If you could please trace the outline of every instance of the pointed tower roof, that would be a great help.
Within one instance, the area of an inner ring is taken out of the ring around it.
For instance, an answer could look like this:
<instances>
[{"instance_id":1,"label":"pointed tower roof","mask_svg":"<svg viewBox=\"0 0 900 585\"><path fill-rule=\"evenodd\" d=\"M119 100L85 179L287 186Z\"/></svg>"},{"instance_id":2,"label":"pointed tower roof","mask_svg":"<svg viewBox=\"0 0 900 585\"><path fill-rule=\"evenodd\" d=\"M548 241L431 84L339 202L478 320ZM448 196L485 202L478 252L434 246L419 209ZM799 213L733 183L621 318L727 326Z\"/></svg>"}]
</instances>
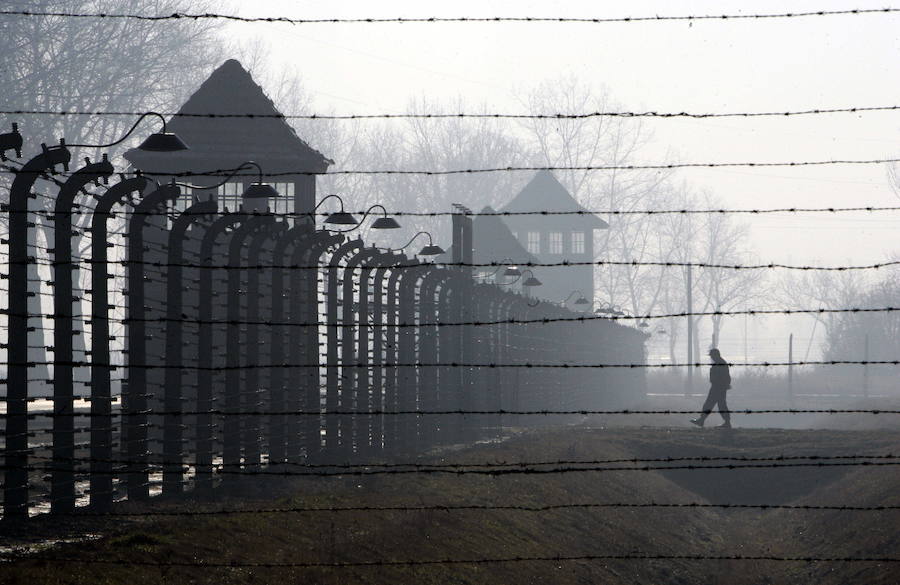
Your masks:
<instances>
[{"instance_id":1,"label":"pointed tower roof","mask_svg":"<svg viewBox=\"0 0 900 585\"><path fill-rule=\"evenodd\" d=\"M583 214L551 215L532 215L512 216L508 218L510 225L542 227L546 228L585 229L604 229L608 227L607 223L589 212L579 204L551 172L543 170L537 172L530 182L504 207L499 211L504 212L576 211Z\"/></svg>"},{"instance_id":2,"label":"pointed tower roof","mask_svg":"<svg viewBox=\"0 0 900 585\"><path fill-rule=\"evenodd\" d=\"M501 262L507 258L511 259L513 264L521 264L538 261L535 257L524 248L499 216L493 215L477 215L473 221L473 233L474 259L475 263ZM489 206L482 209L481 214L496 212Z\"/></svg>"},{"instance_id":3,"label":"pointed tower roof","mask_svg":"<svg viewBox=\"0 0 900 585\"><path fill-rule=\"evenodd\" d=\"M231 59L217 68L167 123L167 129L177 134L189 146L189 150L176 153L147 152L133 149L123 155L136 167L147 172L159 172L193 170L210 170L235 167L248 160L254 160L262 166L264 173L302 172L323 173L333 162L311 147L286 123L272 101L237 60ZM269 117L195 117L182 114L212 114L221 115L250 114Z\"/></svg>"},{"instance_id":4,"label":"pointed tower roof","mask_svg":"<svg viewBox=\"0 0 900 585\"><path fill-rule=\"evenodd\" d=\"M522 264L538 262L536 258L523 247L504 222L496 215L478 215L473 216L473 262L480 264L494 262L502 262L506 259L510 259L509 264ZM435 259L439 262L450 262L453 256L451 247L444 254ZM496 212L489 206L482 209L481 214Z\"/></svg>"}]
</instances>

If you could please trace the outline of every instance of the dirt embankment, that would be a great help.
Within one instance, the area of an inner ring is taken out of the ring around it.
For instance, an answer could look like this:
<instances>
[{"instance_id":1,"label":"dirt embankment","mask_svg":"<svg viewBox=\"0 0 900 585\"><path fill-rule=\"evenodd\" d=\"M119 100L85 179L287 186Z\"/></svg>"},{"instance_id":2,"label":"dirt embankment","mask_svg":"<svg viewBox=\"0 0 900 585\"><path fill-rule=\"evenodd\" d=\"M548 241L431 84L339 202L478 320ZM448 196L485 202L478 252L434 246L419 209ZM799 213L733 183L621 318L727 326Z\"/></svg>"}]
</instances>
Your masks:
<instances>
[{"instance_id":1,"label":"dirt embankment","mask_svg":"<svg viewBox=\"0 0 900 585\"><path fill-rule=\"evenodd\" d=\"M900 431L797 431L753 429L604 428L596 418L582 426L525 433L504 442L458 450L418 462L424 464L495 464L492 469L519 470L512 462L550 462L529 468L536 473L476 474L424 473L293 479L279 484L280 497L258 493L259 479L212 503L175 501L150 508L194 512L219 509L258 511L244 514L99 519L88 528L107 535L98 540L57 546L27 558L0 565L0 583L560 583L648 584L853 583L883 584L900 582L900 563L848 561L716 560L692 557L862 558L899 556L900 510L816 510L808 506L900 506L900 477L895 466L833 464L861 462L850 456L900 454ZM789 509L694 507L694 503L803 506ZM348 508L356 510L308 511L312 508ZM260 513L259 508L295 510ZM769 467L802 463L808 466Z\"/></svg>"}]
</instances>

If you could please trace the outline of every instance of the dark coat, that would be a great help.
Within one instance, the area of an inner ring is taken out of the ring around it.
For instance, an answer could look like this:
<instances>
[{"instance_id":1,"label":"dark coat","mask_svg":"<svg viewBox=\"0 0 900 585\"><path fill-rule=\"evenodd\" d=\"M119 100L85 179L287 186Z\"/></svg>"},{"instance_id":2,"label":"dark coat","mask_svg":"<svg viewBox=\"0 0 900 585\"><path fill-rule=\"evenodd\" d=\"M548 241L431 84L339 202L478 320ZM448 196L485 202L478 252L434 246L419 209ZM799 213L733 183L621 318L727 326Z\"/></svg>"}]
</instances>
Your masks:
<instances>
[{"instance_id":1,"label":"dark coat","mask_svg":"<svg viewBox=\"0 0 900 585\"><path fill-rule=\"evenodd\" d=\"M729 389L731 386L731 378L728 363L723 360L722 361L718 361L711 366L709 376L710 384L713 389Z\"/></svg>"}]
</instances>

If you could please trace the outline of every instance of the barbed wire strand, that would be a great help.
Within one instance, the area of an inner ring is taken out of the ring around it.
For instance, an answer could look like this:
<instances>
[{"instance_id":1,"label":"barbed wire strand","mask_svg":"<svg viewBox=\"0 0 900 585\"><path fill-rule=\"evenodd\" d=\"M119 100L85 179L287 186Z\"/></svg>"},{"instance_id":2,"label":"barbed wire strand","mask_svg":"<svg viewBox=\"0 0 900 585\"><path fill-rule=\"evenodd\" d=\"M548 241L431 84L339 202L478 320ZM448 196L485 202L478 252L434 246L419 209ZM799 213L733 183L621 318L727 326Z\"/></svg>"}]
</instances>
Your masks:
<instances>
[{"instance_id":1,"label":"barbed wire strand","mask_svg":"<svg viewBox=\"0 0 900 585\"><path fill-rule=\"evenodd\" d=\"M518 461L508 462L504 461L465 463L428 463L408 462L386 463L373 462L361 463L332 463L270 462L269 466L311 469L474 469L530 468L550 466L601 465L619 464L695 462L720 462L724 461L751 462L830 461L873 460L891 460L900 459L900 455L888 454L871 455L863 454L831 455L783 455L763 457L737 456L690 456L643 458L634 457L630 458L579 460ZM31 455L31 459L45 460L55 462L63 461L76 463L86 463L97 462L129 465L137 462L153 466L178 465L188 468L191 464L181 460L125 459L86 457L62 457ZM222 463L211 464L215 469L240 468L246 463Z\"/></svg>"},{"instance_id":2,"label":"barbed wire strand","mask_svg":"<svg viewBox=\"0 0 900 585\"><path fill-rule=\"evenodd\" d=\"M178 12L154 15L131 13L117 13L25 10L0 10L2 16L79 18L104 19L123 19L155 22L173 20L224 20L243 23L324 24L352 24L427 23L576 23L589 24L663 22L751 20L790 19L833 16L852 16L899 13L899 8L877 8L783 12L745 14L665 15L611 17L542 17L520 16L470 17L385 17L347 18L293 18L281 16L249 17L220 13L200 13Z\"/></svg>"},{"instance_id":3,"label":"barbed wire strand","mask_svg":"<svg viewBox=\"0 0 900 585\"><path fill-rule=\"evenodd\" d=\"M795 168L815 166L846 165L865 165L895 163L900 162L900 158L884 158L880 159L835 159L811 161L765 162L740 162L670 163L624 165L541 166L518 166L432 170L379 169L367 170L342 169L323 172L314 172L307 169L298 169L265 173L266 178L289 176L328 176L365 175L434 176L466 175L505 172L574 171L592 172L597 171L654 170L670 170L688 168L731 168L742 167L759 168L788 167ZM201 177L258 178L258 173L236 172L232 169L217 169L205 171L143 172L145 177ZM71 176L73 172L57 172L56 176ZM6 169L0 172L17 172Z\"/></svg>"},{"instance_id":4,"label":"barbed wire strand","mask_svg":"<svg viewBox=\"0 0 900 585\"><path fill-rule=\"evenodd\" d=\"M810 108L802 110L786 111L727 112L704 112L616 111L597 111L571 114L567 113L534 114L518 113L388 113L366 114L293 114L227 113L167 112L160 112L162 116L186 118L231 119L237 118L256 119L292 119L333 121L338 120L405 119L501 119L576 120L603 117L640 118L688 118L693 119L775 117L780 118L848 113L885 112L900 110L898 104L888 106L861 106L837 108ZM96 110L55 110L17 109L15 110L0 110L0 115L107 116L140 116L147 112Z\"/></svg>"},{"instance_id":5,"label":"barbed wire strand","mask_svg":"<svg viewBox=\"0 0 900 585\"><path fill-rule=\"evenodd\" d=\"M656 210L650 209L620 210L607 209L587 210L491 211L474 211L465 214L471 217L556 216L579 216L602 215L622 216L635 215L661 215L740 214L756 215L785 213L800 214L804 213L893 212L900 211L900 206L854 206L852 207L805 207L754 208L660 209ZM25 213L51 219L59 215L94 215L93 209L83 205L78 205L79 209L56 211L33 209L17 211L7 209L3 203L2 211L8 214ZM446 211L409 211L388 209L385 214L400 217L437 217L458 215L460 212ZM287 212L277 211L270 214L277 218L292 218L329 217L333 212ZM165 217L164 213L125 211L106 212L99 215L116 219L124 219L133 216ZM353 215L364 215L367 210L346 210ZM52 197L38 195L52 201ZM193 196L190 194L184 194L185 199Z\"/></svg>"},{"instance_id":6,"label":"barbed wire strand","mask_svg":"<svg viewBox=\"0 0 900 585\"><path fill-rule=\"evenodd\" d=\"M445 327L548 324L561 323L586 323L602 321L638 321L660 319L712 316L716 317L735 316L808 315L886 313L900 312L900 307L875 307L871 308L853 307L830 309L751 309L728 311L699 311L666 313L639 315L614 315L594 314L562 317L504 318L489 320L479 320L424 323L402 321L390 325L380 324L386 328ZM375 326L372 322L356 323L330 322L326 320L299 322L276 322L269 320L235 319L204 319L187 317L173 318L163 316L138 318L134 317L112 317L107 318L112 322L119 323L131 322L156 323L176 322L191 325L255 325L271 327L321 327L333 329L369 327ZM61 316L54 314L14 313L6 309L0 309L0 315L12 315L35 319L39 318L53 320ZM92 320L92 314L73 314L62 317L88 321ZM125 305L113 304L112 309L127 309ZM185 303L185 307L191 308L197 305ZM51 297L53 293L39 293ZM550 301L543 301L551 305L555 304ZM1 287L0 292L6 292ZM0 344L1 349L6 344Z\"/></svg>"},{"instance_id":7,"label":"barbed wire strand","mask_svg":"<svg viewBox=\"0 0 900 585\"><path fill-rule=\"evenodd\" d=\"M491 476L564 474L589 472L642 471L678 470L729 470L752 469L852 467L887 467L900 466L900 461L873 461L827 462L818 461L801 463L739 463L708 465L655 465L617 466L575 466L548 468L456 469L342 469L335 471L250 470L224 469L205 471L196 470L194 475L232 475L255 476L306 477L325 477L391 475L434 475L439 474L458 475L484 475ZM42 472L51 471L71 471L70 468L39 465L13 466L0 463L0 469L5 470L11 469ZM93 475L119 475L122 471L108 470L106 471L89 471ZM148 461L139 461L150 469L152 463Z\"/></svg>"},{"instance_id":8,"label":"barbed wire strand","mask_svg":"<svg viewBox=\"0 0 900 585\"><path fill-rule=\"evenodd\" d=\"M858 265L837 265L825 266L788 264L771 262L755 264L743 264L661 261L562 260L555 262L536 262L532 261L518 262L429 262L421 261L416 264L398 264L387 267L393 270L418 270L425 267L500 268L511 266L531 268L538 267L575 267L580 266L661 267L741 270L768 270L775 269L805 271L848 271L877 270L900 266L900 260ZM345 261L333 265L328 259L312 264L298 264L284 263L231 265L214 263L178 262L143 260L118 260L114 259L100 260L87 259L82 261L86 265L99 264L127 266L134 265L162 268L176 267L215 270L265 270L270 269L293 270L319 270L333 268L361 270L373 268L373 266L357 265L348 265ZM19 264L52 266L78 264L74 261L60 262L49 260L40 260L32 257L24 261L4 260L0 265L12 265Z\"/></svg>"},{"instance_id":9,"label":"barbed wire strand","mask_svg":"<svg viewBox=\"0 0 900 585\"><path fill-rule=\"evenodd\" d=\"M711 365L702 362L661 364L639 363L591 363L587 364L555 363L540 363L442 362L421 363L417 362L385 362L378 365L379 368L459 367L488 369L513 368L536 369L544 368L559 369L647 368L700 367ZM19 366L34 367L40 365L57 365L77 367L86 366L94 366L107 368L176 369L211 371L281 368L321 368L336 367L320 363L247 364L243 365L202 366L189 364L177 364L173 365L148 363L123 366L116 364L72 360L50 361L37 360L20 363L7 362L7 366ZM733 362L728 365L735 367L765 367L819 365L837 366L842 365L900 365L900 360L800 360L792 361ZM373 368L372 364L362 363L343 363L338 366L343 369L364 369Z\"/></svg>"},{"instance_id":10,"label":"barbed wire strand","mask_svg":"<svg viewBox=\"0 0 900 585\"><path fill-rule=\"evenodd\" d=\"M535 505L442 504L411 506L363 506L299 507L246 508L221 508L213 510L149 510L137 512L120 511L98 512L90 509L68 513L54 513L54 516L89 517L184 517L297 513L383 512L409 512L432 511L443 512L466 511L515 511L540 513L562 510L624 508L670 509L709 509L830 511L849 512L880 512L900 510L900 506L894 505L861 506L849 505L819 505L711 503L701 502L673 503L647 502L636 503L620 502L588 502L582 503Z\"/></svg>"},{"instance_id":11,"label":"barbed wire strand","mask_svg":"<svg viewBox=\"0 0 900 585\"><path fill-rule=\"evenodd\" d=\"M133 416L160 416L171 415L194 416L202 415L221 416L307 416L311 417L326 416L400 416L419 415L423 416L468 415L519 415L534 416L567 415L681 415L703 414L703 410L661 409L589 409L559 410L545 409L537 410L491 409L476 410L462 409L434 410L389 410L377 409L361 411L349 410L280 410L268 411L264 410L230 411L213 409L204 411L195 410L167 411L116 412L114 416L124 417ZM900 414L900 410L876 408L866 409L838 409L834 408L814 409L748 409L729 409L732 415L779 414L866 414L879 415ZM28 417L84 417L91 416L89 412L56 413L48 412L29 412ZM0 411L0 419L8 415Z\"/></svg>"},{"instance_id":12,"label":"barbed wire strand","mask_svg":"<svg viewBox=\"0 0 900 585\"><path fill-rule=\"evenodd\" d=\"M420 560L331 561L312 562L295 562L195 561L159 561L100 558L59 557L42 555L33 557L22 555L7 558L32 558L35 562L50 563L118 565L133 566L216 568L348 568L452 565L471 564L475 565L528 562L566 562L612 560L643 560L747 561L797 562L900 563L900 557L838 557L755 555L664 554L625 553L627 554L582 555L521 556L486 558Z\"/></svg>"}]
</instances>

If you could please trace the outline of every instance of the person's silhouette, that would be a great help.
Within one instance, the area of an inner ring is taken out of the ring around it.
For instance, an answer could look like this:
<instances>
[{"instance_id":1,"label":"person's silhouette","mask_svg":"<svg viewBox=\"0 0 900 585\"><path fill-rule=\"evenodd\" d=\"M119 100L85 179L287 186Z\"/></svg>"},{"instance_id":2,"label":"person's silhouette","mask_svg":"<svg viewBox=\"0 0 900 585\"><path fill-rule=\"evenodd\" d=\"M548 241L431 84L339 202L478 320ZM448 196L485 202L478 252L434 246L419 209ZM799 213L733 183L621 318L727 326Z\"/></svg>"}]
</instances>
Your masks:
<instances>
[{"instance_id":1,"label":"person's silhouette","mask_svg":"<svg viewBox=\"0 0 900 585\"><path fill-rule=\"evenodd\" d=\"M718 410L724 421L721 428L731 428L729 411L726 402L726 394L731 385L731 380L728 363L722 358L718 349L712 348L708 353L713 362L709 373L710 389L702 408L702 413L700 417L690 420L694 424L703 428L706 419L711 412L714 406L718 406Z\"/></svg>"}]
</instances>

